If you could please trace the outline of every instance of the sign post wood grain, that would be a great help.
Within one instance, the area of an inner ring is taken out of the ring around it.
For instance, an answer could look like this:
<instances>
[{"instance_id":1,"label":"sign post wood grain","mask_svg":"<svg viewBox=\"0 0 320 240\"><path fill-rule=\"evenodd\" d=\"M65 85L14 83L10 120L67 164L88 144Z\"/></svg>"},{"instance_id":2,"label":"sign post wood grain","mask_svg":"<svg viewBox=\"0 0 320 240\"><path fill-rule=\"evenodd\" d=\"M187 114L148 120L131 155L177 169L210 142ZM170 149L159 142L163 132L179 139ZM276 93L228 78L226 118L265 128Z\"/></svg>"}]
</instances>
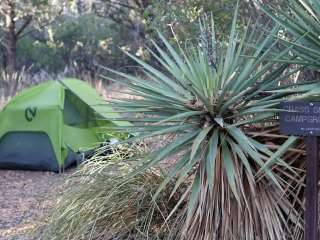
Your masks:
<instances>
[{"instance_id":1,"label":"sign post wood grain","mask_svg":"<svg viewBox=\"0 0 320 240\"><path fill-rule=\"evenodd\" d=\"M306 188L305 193L306 197L305 216L305 240L318 240L318 190L317 186L318 182L318 141L317 136L307 136L306 139L307 154L306 165Z\"/></svg>"},{"instance_id":2,"label":"sign post wood grain","mask_svg":"<svg viewBox=\"0 0 320 240\"><path fill-rule=\"evenodd\" d=\"M282 102L281 107L284 111L280 113L280 131L285 134L290 135L305 136L305 141L307 152L306 165L306 169L305 210L305 240L319 240L318 223L318 182L319 178L318 161L319 154L318 143L318 137L320 134L320 102Z\"/></svg>"}]
</instances>

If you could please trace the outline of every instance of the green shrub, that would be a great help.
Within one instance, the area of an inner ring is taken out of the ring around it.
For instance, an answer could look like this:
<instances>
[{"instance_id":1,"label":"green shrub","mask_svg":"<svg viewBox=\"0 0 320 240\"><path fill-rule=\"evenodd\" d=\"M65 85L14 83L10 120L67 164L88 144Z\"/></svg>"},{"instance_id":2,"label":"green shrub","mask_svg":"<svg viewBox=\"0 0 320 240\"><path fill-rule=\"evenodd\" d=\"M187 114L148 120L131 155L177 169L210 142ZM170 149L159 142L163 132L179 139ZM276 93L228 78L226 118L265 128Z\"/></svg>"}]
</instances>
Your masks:
<instances>
[{"instance_id":1,"label":"green shrub","mask_svg":"<svg viewBox=\"0 0 320 240\"><path fill-rule=\"evenodd\" d=\"M20 68L24 66L26 68L30 69L30 72L38 72L39 70L43 70L49 72L57 72L62 71L66 65L62 57L57 48L49 45L45 42L39 41L35 41L32 37L28 36L20 40L17 49L17 57Z\"/></svg>"},{"instance_id":2,"label":"green shrub","mask_svg":"<svg viewBox=\"0 0 320 240\"><path fill-rule=\"evenodd\" d=\"M132 38L123 26L111 22L107 19L98 17L93 14L87 14L76 17L68 16L61 16L49 27L47 32L44 31L40 32L35 31L34 33L20 40L17 48L18 58L18 64L20 67L25 66L35 72L42 70L52 73L63 72L66 66L75 66L80 69L93 73L98 71L98 65L104 64L116 68L127 65L131 62L128 57L124 55L120 49L124 47L130 49L132 44Z\"/></svg>"},{"instance_id":3,"label":"green shrub","mask_svg":"<svg viewBox=\"0 0 320 240\"><path fill-rule=\"evenodd\" d=\"M177 38L180 42L195 41L199 38L198 27L198 20L205 15L212 15L216 26L217 37L223 37L227 36L232 22L234 7L238 0L180 0L176 1L158 0L151 0L148 8L143 12L147 30L152 33L155 28L160 30L167 38L173 44L173 35L172 31L174 31ZM260 18L264 18L264 21L268 21L260 12L257 4L250 0L251 1L239 1L239 16L238 27L243 28L250 18L254 23ZM269 4L285 5L287 1L279 0L268 0ZM152 36L156 38L156 34Z\"/></svg>"}]
</instances>

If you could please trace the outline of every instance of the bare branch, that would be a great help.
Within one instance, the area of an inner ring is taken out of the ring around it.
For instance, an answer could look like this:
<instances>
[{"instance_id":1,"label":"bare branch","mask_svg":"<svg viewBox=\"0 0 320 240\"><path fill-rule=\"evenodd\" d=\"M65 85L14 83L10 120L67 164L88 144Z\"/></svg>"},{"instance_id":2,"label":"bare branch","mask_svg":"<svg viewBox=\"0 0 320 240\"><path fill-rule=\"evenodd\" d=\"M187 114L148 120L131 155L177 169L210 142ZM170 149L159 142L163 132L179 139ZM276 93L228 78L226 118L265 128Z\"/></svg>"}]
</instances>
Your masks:
<instances>
[{"instance_id":1,"label":"bare branch","mask_svg":"<svg viewBox=\"0 0 320 240\"><path fill-rule=\"evenodd\" d=\"M63 11L63 9L61 9L58 13L56 17L52 20L47 22L42 25L39 26L40 29L42 29L50 25L55 22L58 16L60 16ZM21 39L35 31L35 29L32 29L28 31L21 35L22 31L21 31L20 35L16 35L17 37L17 39Z\"/></svg>"},{"instance_id":2,"label":"bare branch","mask_svg":"<svg viewBox=\"0 0 320 240\"><path fill-rule=\"evenodd\" d=\"M28 16L25 21L20 28L16 33L15 36L16 34L16 38L19 38L19 35L29 26L33 19L33 18L32 16Z\"/></svg>"}]
</instances>

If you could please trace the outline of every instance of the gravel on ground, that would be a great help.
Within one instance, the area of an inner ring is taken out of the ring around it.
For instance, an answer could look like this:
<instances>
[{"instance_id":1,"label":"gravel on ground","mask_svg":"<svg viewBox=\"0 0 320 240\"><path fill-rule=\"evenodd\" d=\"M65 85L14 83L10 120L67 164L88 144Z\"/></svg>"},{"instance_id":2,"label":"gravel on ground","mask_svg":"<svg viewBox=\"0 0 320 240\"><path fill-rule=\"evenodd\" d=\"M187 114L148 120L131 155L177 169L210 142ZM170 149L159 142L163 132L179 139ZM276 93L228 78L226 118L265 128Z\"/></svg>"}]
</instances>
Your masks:
<instances>
[{"instance_id":1,"label":"gravel on ground","mask_svg":"<svg viewBox=\"0 0 320 240\"><path fill-rule=\"evenodd\" d=\"M62 189L62 185L66 177L70 174L69 171L66 173L60 174L49 172L27 171L20 171L0 170L0 240L32 240L37 238L35 232L39 230L44 221L46 214L53 209L58 196Z\"/></svg>"}]
</instances>

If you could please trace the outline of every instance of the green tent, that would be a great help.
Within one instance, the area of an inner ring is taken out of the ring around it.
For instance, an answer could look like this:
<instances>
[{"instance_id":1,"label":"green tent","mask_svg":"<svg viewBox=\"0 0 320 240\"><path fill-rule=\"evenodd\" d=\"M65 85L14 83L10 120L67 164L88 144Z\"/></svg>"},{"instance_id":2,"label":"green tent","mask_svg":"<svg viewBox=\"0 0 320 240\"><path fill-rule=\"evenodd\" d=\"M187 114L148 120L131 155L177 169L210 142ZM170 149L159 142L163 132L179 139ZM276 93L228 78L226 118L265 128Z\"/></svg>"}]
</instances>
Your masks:
<instances>
[{"instance_id":1,"label":"green tent","mask_svg":"<svg viewBox=\"0 0 320 240\"><path fill-rule=\"evenodd\" d=\"M77 153L85 151L94 147L111 138L121 137L103 130L103 126L125 126L129 124L125 122L111 121L118 117L94 89L84 82L76 79L65 79L61 81L49 81L31 88L24 90L11 100L0 113L0 168L5 169L18 169L41 170L58 171L72 164L77 158Z\"/></svg>"}]
</instances>

